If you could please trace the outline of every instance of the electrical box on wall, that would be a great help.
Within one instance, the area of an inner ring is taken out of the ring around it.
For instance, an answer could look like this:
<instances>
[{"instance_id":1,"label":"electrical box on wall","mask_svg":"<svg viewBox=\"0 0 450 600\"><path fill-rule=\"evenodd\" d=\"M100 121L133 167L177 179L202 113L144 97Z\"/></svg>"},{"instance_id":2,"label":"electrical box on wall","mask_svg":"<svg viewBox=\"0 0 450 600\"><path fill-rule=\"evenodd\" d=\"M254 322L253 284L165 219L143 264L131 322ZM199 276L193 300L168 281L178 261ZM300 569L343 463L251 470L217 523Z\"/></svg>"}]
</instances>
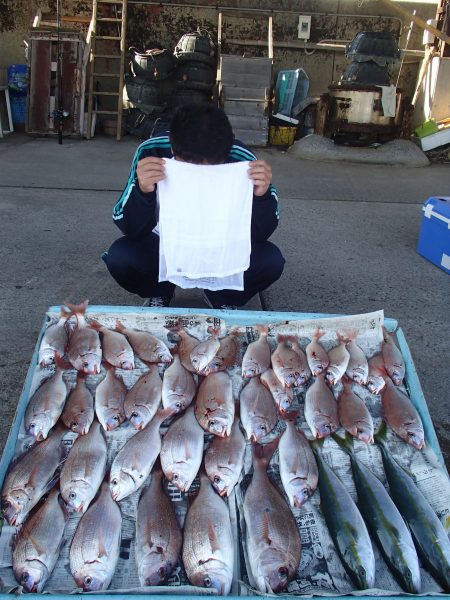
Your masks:
<instances>
[{"instance_id":1,"label":"electrical box on wall","mask_svg":"<svg viewBox=\"0 0 450 600\"><path fill-rule=\"evenodd\" d=\"M311 15L299 15L298 32L298 39L308 40L310 38L311 20Z\"/></svg>"}]
</instances>

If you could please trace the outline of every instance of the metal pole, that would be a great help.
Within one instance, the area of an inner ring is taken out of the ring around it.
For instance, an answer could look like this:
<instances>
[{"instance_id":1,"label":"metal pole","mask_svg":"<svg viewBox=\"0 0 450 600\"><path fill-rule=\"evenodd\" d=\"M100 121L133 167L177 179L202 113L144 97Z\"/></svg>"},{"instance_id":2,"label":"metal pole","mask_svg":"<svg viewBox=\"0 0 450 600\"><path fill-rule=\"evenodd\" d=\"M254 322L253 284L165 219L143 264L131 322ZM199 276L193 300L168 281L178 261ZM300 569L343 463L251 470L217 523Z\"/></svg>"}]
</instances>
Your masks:
<instances>
[{"instance_id":1,"label":"metal pole","mask_svg":"<svg viewBox=\"0 0 450 600\"><path fill-rule=\"evenodd\" d=\"M62 62L60 42L60 0L57 0L56 6L57 8L57 76L56 81L57 85L58 103L57 113L58 123L58 144L62 144L63 135L63 131L62 88Z\"/></svg>"}]
</instances>

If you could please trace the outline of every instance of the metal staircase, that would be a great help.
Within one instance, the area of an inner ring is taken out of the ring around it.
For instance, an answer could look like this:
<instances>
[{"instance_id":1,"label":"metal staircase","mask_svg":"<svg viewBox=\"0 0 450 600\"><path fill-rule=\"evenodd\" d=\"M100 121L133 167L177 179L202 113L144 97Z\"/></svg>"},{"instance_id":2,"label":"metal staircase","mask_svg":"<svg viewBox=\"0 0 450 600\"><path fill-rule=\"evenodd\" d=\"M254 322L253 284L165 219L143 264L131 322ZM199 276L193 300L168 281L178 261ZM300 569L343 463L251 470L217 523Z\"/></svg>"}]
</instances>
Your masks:
<instances>
[{"instance_id":1,"label":"metal staircase","mask_svg":"<svg viewBox=\"0 0 450 600\"><path fill-rule=\"evenodd\" d=\"M105 115L116 116L116 139L120 141L122 130L122 108L124 79L125 45L127 0L93 0L93 10L90 30L89 71L88 102L88 112L86 136L89 140L93 134L92 123L95 115ZM114 109L114 98L116 102Z\"/></svg>"}]
</instances>

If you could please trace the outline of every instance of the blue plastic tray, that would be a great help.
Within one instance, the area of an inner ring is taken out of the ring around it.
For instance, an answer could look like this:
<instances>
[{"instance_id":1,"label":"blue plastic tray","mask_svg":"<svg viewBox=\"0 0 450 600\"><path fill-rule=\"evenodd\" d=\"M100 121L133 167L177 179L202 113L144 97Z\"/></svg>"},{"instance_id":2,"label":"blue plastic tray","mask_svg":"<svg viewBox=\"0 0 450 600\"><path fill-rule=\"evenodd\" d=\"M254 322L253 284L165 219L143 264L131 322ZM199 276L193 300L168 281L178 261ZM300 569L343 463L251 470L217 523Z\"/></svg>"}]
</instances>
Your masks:
<instances>
[{"instance_id":1,"label":"blue plastic tray","mask_svg":"<svg viewBox=\"0 0 450 600\"><path fill-rule=\"evenodd\" d=\"M93 305L88 307L87 314L97 312L117 314L130 313L157 313L173 315L192 315L199 314L214 315L231 321L236 325L271 324L288 320L319 319L343 315L316 313L243 311L226 311L205 309L163 308L154 308L127 306L113 306ZM397 329L398 324L395 319L385 318L384 323L387 330L391 332L396 331L398 343L406 365L406 380L411 400L419 412L423 423L427 444L433 449L442 468L446 470L445 463L443 457L409 348L401 328ZM33 372L36 365L40 343L46 327L45 321L39 335L18 404L11 428L0 463L0 486L1 488L8 467L13 457L20 426L24 415L31 385ZM178 594L157 595L153 594L126 594L118 591L110 590L101 594L83 593L67 594L26 594L32 598L51 598L68 600L79 597L85 597L104 600L105 596L119 596L133 600L165 599L170 600L179 600L183 597ZM450 597L450 593L437 595L425 595L429 598L435 598ZM48 311L58 314L61 306L51 306ZM0 600L11 600L12 594L0 594ZM382 596L388 600L399 600L399 596ZM359 591L358 596L362 595L366 598L380 598L380 596L372 596L363 594ZM277 597L292 600L292 596L277 595ZM243 596L226 596L236 600ZM417 597L409 594L408 597Z\"/></svg>"}]
</instances>

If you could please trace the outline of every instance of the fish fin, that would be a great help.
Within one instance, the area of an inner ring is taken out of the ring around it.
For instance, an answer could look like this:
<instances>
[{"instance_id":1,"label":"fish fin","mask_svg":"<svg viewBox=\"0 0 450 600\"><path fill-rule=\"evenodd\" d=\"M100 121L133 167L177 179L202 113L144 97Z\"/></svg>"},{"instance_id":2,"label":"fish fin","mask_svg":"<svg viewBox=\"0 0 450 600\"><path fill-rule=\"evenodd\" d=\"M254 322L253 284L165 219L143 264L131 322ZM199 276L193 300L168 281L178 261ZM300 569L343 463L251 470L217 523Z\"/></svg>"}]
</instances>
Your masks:
<instances>
[{"instance_id":1,"label":"fish fin","mask_svg":"<svg viewBox=\"0 0 450 600\"><path fill-rule=\"evenodd\" d=\"M28 539L37 551L40 556L45 556L46 554L46 550L45 546L38 542L35 537L34 537L30 534L29 533Z\"/></svg>"},{"instance_id":2,"label":"fish fin","mask_svg":"<svg viewBox=\"0 0 450 600\"><path fill-rule=\"evenodd\" d=\"M280 345L280 343L284 343L286 340L286 335L282 334L278 334L277 337L277 341Z\"/></svg>"},{"instance_id":3,"label":"fish fin","mask_svg":"<svg viewBox=\"0 0 450 600\"><path fill-rule=\"evenodd\" d=\"M339 434L335 433L331 436L343 451L350 455L354 454L353 453L353 445L351 436L347 431L344 438L342 438Z\"/></svg>"},{"instance_id":4,"label":"fish fin","mask_svg":"<svg viewBox=\"0 0 450 600\"><path fill-rule=\"evenodd\" d=\"M36 463L31 470L30 473L28 480L26 485L34 488L36 484L36 480L35 480L40 465Z\"/></svg>"},{"instance_id":5,"label":"fish fin","mask_svg":"<svg viewBox=\"0 0 450 600\"><path fill-rule=\"evenodd\" d=\"M279 437L277 437L268 443L263 445L256 442L252 440L252 452L254 461L261 463L266 466L268 465L270 461L278 446L279 441Z\"/></svg>"},{"instance_id":6,"label":"fish fin","mask_svg":"<svg viewBox=\"0 0 450 600\"><path fill-rule=\"evenodd\" d=\"M184 442L185 458L188 460L192 459L192 454L187 437L185 437Z\"/></svg>"},{"instance_id":7,"label":"fish fin","mask_svg":"<svg viewBox=\"0 0 450 600\"><path fill-rule=\"evenodd\" d=\"M269 512L268 514L267 509L263 512L262 519L262 536L265 542L270 546L272 543L272 541L269 534L270 527L270 523Z\"/></svg>"},{"instance_id":8,"label":"fish fin","mask_svg":"<svg viewBox=\"0 0 450 600\"><path fill-rule=\"evenodd\" d=\"M99 531L98 548L98 558L100 558L108 556L108 553L105 547L104 535L102 530L101 527Z\"/></svg>"},{"instance_id":9,"label":"fish fin","mask_svg":"<svg viewBox=\"0 0 450 600\"><path fill-rule=\"evenodd\" d=\"M359 331L358 329L344 329L343 332L345 336L347 341L353 341L357 338Z\"/></svg>"},{"instance_id":10,"label":"fish fin","mask_svg":"<svg viewBox=\"0 0 450 600\"><path fill-rule=\"evenodd\" d=\"M214 554L221 549L222 545L220 539L218 538L216 530L215 530L213 522L209 519L207 528L208 532L208 537L210 544L213 555Z\"/></svg>"}]
</instances>

